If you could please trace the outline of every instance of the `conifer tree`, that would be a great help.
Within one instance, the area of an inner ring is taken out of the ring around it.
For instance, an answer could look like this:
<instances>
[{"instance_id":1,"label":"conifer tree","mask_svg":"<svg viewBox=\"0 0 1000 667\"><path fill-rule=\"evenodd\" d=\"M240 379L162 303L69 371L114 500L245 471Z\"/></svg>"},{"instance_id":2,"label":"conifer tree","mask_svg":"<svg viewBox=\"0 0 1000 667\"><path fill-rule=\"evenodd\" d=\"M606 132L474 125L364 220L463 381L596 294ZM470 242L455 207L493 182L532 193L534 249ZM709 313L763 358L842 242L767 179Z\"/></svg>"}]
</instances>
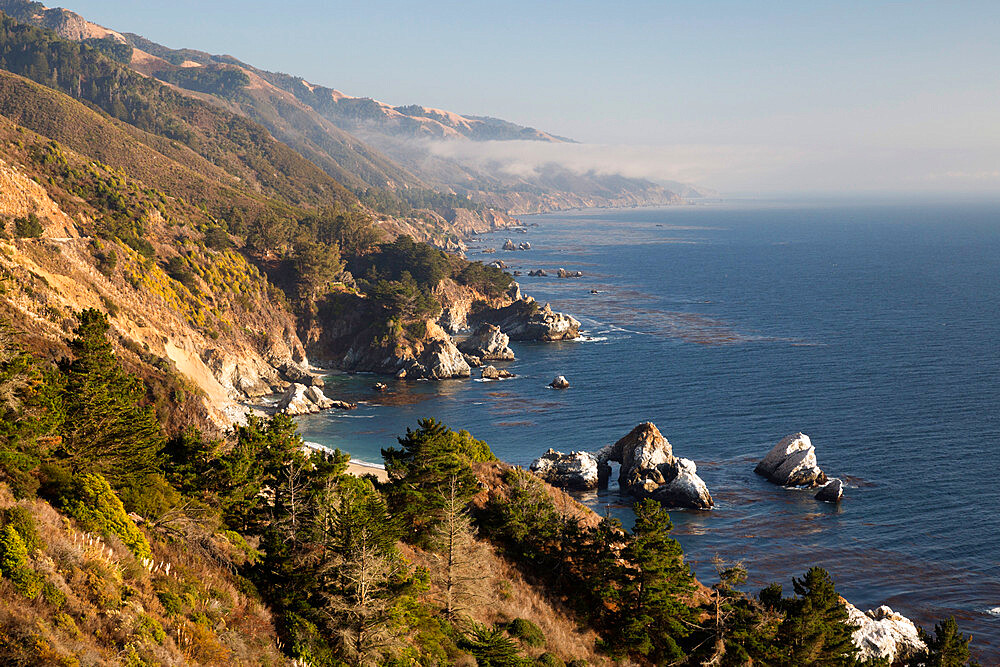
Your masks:
<instances>
[{"instance_id":1,"label":"conifer tree","mask_svg":"<svg viewBox=\"0 0 1000 667\"><path fill-rule=\"evenodd\" d=\"M953 616L936 624L933 636L920 628L920 636L928 648L910 660L908 664L914 666L922 665L926 667L962 667L979 664L970 661L970 655L969 644L972 636L963 636Z\"/></svg>"},{"instance_id":2,"label":"conifer tree","mask_svg":"<svg viewBox=\"0 0 1000 667\"><path fill-rule=\"evenodd\" d=\"M778 631L777 644L784 660L793 665L851 665L855 663L857 650L850 635L856 628L848 623L848 612L835 590L834 583L828 572L818 567L812 567L802 579L792 579L796 597L783 600L785 618Z\"/></svg>"},{"instance_id":3,"label":"conifer tree","mask_svg":"<svg viewBox=\"0 0 1000 667\"><path fill-rule=\"evenodd\" d=\"M61 429L62 443L60 453L74 473L100 473L115 485L137 480L156 470L158 453L164 444L162 433L153 408L143 405L145 388L139 379L122 369L107 337L109 326L104 314L94 309L86 309L80 313L76 337L69 345L74 358L60 363L65 381L61 397L66 416Z\"/></svg>"},{"instance_id":4,"label":"conifer tree","mask_svg":"<svg viewBox=\"0 0 1000 667\"><path fill-rule=\"evenodd\" d=\"M476 536L471 517L459 494L458 480L452 477L444 492L443 505L439 521L432 530L430 542L434 552L434 566L432 570L432 579L439 590L438 597L446 617L453 620L473 603L486 601L491 595L492 582L485 565L485 547L476 541Z\"/></svg>"},{"instance_id":5,"label":"conifer tree","mask_svg":"<svg viewBox=\"0 0 1000 667\"><path fill-rule=\"evenodd\" d=\"M633 531L622 554L628 568L628 578L623 591L623 606L619 628L620 638L628 649L658 664L683 660L684 654L678 641L690 633L693 614L682 598L693 589L692 577L679 544L668 535L673 526L666 511L656 501L644 500L634 505L636 520Z\"/></svg>"}]
</instances>

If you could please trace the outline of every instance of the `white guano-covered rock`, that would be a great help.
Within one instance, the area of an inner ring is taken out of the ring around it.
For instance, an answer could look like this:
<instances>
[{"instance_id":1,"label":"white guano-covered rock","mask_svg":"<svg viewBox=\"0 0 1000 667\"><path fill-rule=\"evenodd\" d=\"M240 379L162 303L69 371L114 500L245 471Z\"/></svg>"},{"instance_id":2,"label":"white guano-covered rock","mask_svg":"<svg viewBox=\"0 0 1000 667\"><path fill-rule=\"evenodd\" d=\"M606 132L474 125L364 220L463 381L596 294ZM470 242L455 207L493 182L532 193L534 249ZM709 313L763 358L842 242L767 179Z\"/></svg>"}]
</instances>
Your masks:
<instances>
[{"instance_id":1,"label":"white guano-covered rock","mask_svg":"<svg viewBox=\"0 0 1000 667\"><path fill-rule=\"evenodd\" d=\"M595 489L598 485L598 472L596 459L590 454L586 452L573 452L566 454L551 449L533 462L529 469L547 482L555 486L581 490Z\"/></svg>"},{"instance_id":2,"label":"white guano-covered rock","mask_svg":"<svg viewBox=\"0 0 1000 667\"><path fill-rule=\"evenodd\" d=\"M859 650L859 659L863 661L874 659L887 660L890 664L910 658L926 648L925 643L920 639L918 629L912 621L884 605L875 610L863 612L850 603L845 601L850 623L859 627L852 634L852 640Z\"/></svg>"},{"instance_id":3,"label":"white guano-covered rock","mask_svg":"<svg viewBox=\"0 0 1000 667\"><path fill-rule=\"evenodd\" d=\"M817 486L827 482L827 477L818 466L814 448L808 436L802 433L795 433L785 437L774 446L755 468L755 472L782 486Z\"/></svg>"}]
</instances>

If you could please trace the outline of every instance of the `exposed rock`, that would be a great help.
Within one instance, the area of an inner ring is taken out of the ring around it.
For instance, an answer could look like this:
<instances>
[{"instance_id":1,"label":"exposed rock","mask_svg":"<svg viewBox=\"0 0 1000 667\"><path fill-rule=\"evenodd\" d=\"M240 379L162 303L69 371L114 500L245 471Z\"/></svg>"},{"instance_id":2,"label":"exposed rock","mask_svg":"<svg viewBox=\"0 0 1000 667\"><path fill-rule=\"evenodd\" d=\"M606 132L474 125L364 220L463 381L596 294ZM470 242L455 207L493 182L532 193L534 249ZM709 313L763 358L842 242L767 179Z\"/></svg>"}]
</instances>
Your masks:
<instances>
[{"instance_id":1,"label":"exposed rock","mask_svg":"<svg viewBox=\"0 0 1000 667\"><path fill-rule=\"evenodd\" d=\"M481 370L481 377L484 379L492 379L496 380L514 377L514 374L504 369L498 369L490 364Z\"/></svg>"},{"instance_id":2,"label":"exposed rock","mask_svg":"<svg viewBox=\"0 0 1000 667\"><path fill-rule=\"evenodd\" d=\"M884 605L875 610L863 612L848 602L844 601L848 612L850 624L860 626L852 634L852 640L859 650L859 658L862 662L873 659L886 661L890 664L905 660L924 650L926 646L919 636L917 628L911 620L895 612L889 607Z\"/></svg>"},{"instance_id":3,"label":"exposed rock","mask_svg":"<svg viewBox=\"0 0 1000 667\"><path fill-rule=\"evenodd\" d=\"M502 249L506 251L512 251L517 249L515 244L512 239L507 238L505 242Z\"/></svg>"},{"instance_id":4,"label":"exposed rock","mask_svg":"<svg viewBox=\"0 0 1000 667\"><path fill-rule=\"evenodd\" d=\"M533 277L547 277L547 272L542 269L536 269L538 270L529 271L528 276Z\"/></svg>"},{"instance_id":5,"label":"exposed rock","mask_svg":"<svg viewBox=\"0 0 1000 667\"><path fill-rule=\"evenodd\" d=\"M570 387L570 383L564 376L560 375L555 377L549 386L555 389L565 389Z\"/></svg>"},{"instance_id":6,"label":"exposed rock","mask_svg":"<svg viewBox=\"0 0 1000 667\"><path fill-rule=\"evenodd\" d=\"M496 253L496 252L495 248L489 247L484 249L481 251L485 254L492 254Z\"/></svg>"},{"instance_id":7,"label":"exposed rock","mask_svg":"<svg viewBox=\"0 0 1000 667\"><path fill-rule=\"evenodd\" d=\"M449 340L434 340L428 344L418 359L409 364L403 377L410 379L442 379L468 377L472 374L470 367L457 347Z\"/></svg>"},{"instance_id":8,"label":"exposed rock","mask_svg":"<svg viewBox=\"0 0 1000 667\"><path fill-rule=\"evenodd\" d=\"M513 281L509 286L505 295L513 301L518 301L522 299L522 294L519 283Z\"/></svg>"},{"instance_id":9,"label":"exposed rock","mask_svg":"<svg viewBox=\"0 0 1000 667\"><path fill-rule=\"evenodd\" d=\"M483 321L469 338L459 343L458 349L466 354L476 356L485 361L496 360L514 360L514 352L508 347L509 337L501 331L499 327Z\"/></svg>"},{"instance_id":10,"label":"exposed rock","mask_svg":"<svg viewBox=\"0 0 1000 667\"><path fill-rule=\"evenodd\" d=\"M595 489L598 485L598 472L597 463L593 455L585 452L574 452L566 454L551 449L533 462L529 469L550 484L560 487L582 490Z\"/></svg>"},{"instance_id":11,"label":"exposed rock","mask_svg":"<svg viewBox=\"0 0 1000 667\"><path fill-rule=\"evenodd\" d=\"M278 369L285 380L292 383L304 384L310 386L323 387L325 383L322 378L310 372L305 368L292 362L287 362Z\"/></svg>"},{"instance_id":12,"label":"exposed rock","mask_svg":"<svg viewBox=\"0 0 1000 667\"><path fill-rule=\"evenodd\" d=\"M583 273L580 271L568 271L560 267L557 272L557 277L562 278L575 278L582 277Z\"/></svg>"},{"instance_id":13,"label":"exposed rock","mask_svg":"<svg viewBox=\"0 0 1000 667\"><path fill-rule=\"evenodd\" d=\"M675 457L668 441L650 421L637 426L627 435L612 445L604 447L596 455L600 488L606 488L611 475L610 461L620 463L619 483L622 493L641 498L653 498L668 506L707 509L715 505L706 486L697 474L697 469L694 461Z\"/></svg>"},{"instance_id":14,"label":"exposed rock","mask_svg":"<svg viewBox=\"0 0 1000 667\"><path fill-rule=\"evenodd\" d=\"M818 466L814 448L808 436L802 433L795 433L785 437L775 446L755 468L755 472L782 486L820 486L828 480L825 474Z\"/></svg>"},{"instance_id":15,"label":"exposed rock","mask_svg":"<svg viewBox=\"0 0 1000 667\"><path fill-rule=\"evenodd\" d=\"M843 482L839 479L834 479L822 487L815 497L817 500L834 503L839 502L843 495Z\"/></svg>"},{"instance_id":16,"label":"exposed rock","mask_svg":"<svg viewBox=\"0 0 1000 667\"><path fill-rule=\"evenodd\" d=\"M300 415L313 413L334 407L345 409L353 409L356 405L330 399L318 387L295 383L288 388L277 404L277 410L289 415Z\"/></svg>"},{"instance_id":17,"label":"exposed rock","mask_svg":"<svg viewBox=\"0 0 1000 667\"><path fill-rule=\"evenodd\" d=\"M498 259L490 263L489 266L499 269L506 269L507 265L503 261Z\"/></svg>"},{"instance_id":18,"label":"exposed rock","mask_svg":"<svg viewBox=\"0 0 1000 667\"><path fill-rule=\"evenodd\" d=\"M376 382L373 386L374 391L382 392L387 391L388 387L385 383L381 382Z\"/></svg>"},{"instance_id":19,"label":"exposed rock","mask_svg":"<svg viewBox=\"0 0 1000 667\"><path fill-rule=\"evenodd\" d=\"M512 340L522 341L526 340L549 341L578 338L580 323L570 316L552 311L549 305L539 308L536 301L530 297L525 297L505 307L481 309L469 315L469 322L487 322L496 326Z\"/></svg>"},{"instance_id":20,"label":"exposed rock","mask_svg":"<svg viewBox=\"0 0 1000 667\"><path fill-rule=\"evenodd\" d=\"M518 244L518 250L526 251L531 249L531 244L528 242L522 242Z\"/></svg>"},{"instance_id":21,"label":"exposed rock","mask_svg":"<svg viewBox=\"0 0 1000 667\"><path fill-rule=\"evenodd\" d=\"M471 368L475 368L483 366L483 362L481 358L477 356L467 354L463 354L464 358L470 367Z\"/></svg>"}]
</instances>

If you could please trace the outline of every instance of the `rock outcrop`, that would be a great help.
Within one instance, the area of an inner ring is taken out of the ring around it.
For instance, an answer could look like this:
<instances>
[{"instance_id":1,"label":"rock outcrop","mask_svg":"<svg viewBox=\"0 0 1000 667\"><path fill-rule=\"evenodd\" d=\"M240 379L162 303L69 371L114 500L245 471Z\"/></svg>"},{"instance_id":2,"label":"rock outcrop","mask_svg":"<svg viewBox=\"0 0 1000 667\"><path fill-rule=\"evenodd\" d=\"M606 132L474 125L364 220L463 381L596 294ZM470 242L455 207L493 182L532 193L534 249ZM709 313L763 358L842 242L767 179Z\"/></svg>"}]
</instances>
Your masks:
<instances>
[{"instance_id":1,"label":"rock outcrop","mask_svg":"<svg viewBox=\"0 0 1000 667\"><path fill-rule=\"evenodd\" d=\"M564 376L560 375L555 377L551 383L550 382L548 386L555 389L566 389L570 387L569 381Z\"/></svg>"},{"instance_id":2,"label":"rock outcrop","mask_svg":"<svg viewBox=\"0 0 1000 667\"><path fill-rule=\"evenodd\" d=\"M600 488L606 488L611 475L611 462L620 462L619 484L622 492L640 498L653 498L668 506L701 509L709 509L715 505L706 486L697 474L697 468L693 461L675 457L668 441L650 421L637 426L627 435L615 443L600 450L596 455Z\"/></svg>"},{"instance_id":3,"label":"rock outcrop","mask_svg":"<svg viewBox=\"0 0 1000 667\"><path fill-rule=\"evenodd\" d=\"M886 660L888 665L905 660L926 649L926 644L921 640L916 626L911 620L895 612L889 607L884 605L874 610L863 612L850 603L845 601L849 617L849 623L859 627L852 634L853 643L859 648L859 661L878 660Z\"/></svg>"},{"instance_id":4,"label":"rock outcrop","mask_svg":"<svg viewBox=\"0 0 1000 667\"><path fill-rule=\"evenodd\" d=\"M552 341L577 338L579 334L580 322L570 316L552 311L548 303L541 308L532 297L523 297L507 306L499 308L485 308L469 314L469 324L486 322L495 325L512 340L525 341Z\"/></svg>"},{"instance_id":5,"label":"rock outcrop","mask_svg":"<svg viewBox=\"0 0 1000 667\"><path fill-rule=\"evenodd\" d=\"M529 271L528 276L531 277L547 277L548 275L546 271L542 269L538 269Z\"/></svg>"},{"instance_id":6,"label":"rock outcrop","mask_svg":"<svg viewBox=\"0 0 1000 667\"><path fill-rule=\"evenodd\" d=\"M820 490L815 496L816 499L821 501L835 503L840 501L843 495L843 482L839 479L833 479L820 489Z\"/></svg>"},{"instance_id":7,"label":"rock outcrop","mask_svg":"<svg viewBox=\"0 0 1000 667\"><path fill-rule=\"evenodd\" d=\"M312 373L306 368L294 363L289 362L284 364L278 369L284 379L288 382L302 384L309 386L323 387L325 383L322 378Z\"/></svg>"},{"instance_id":8,"label":"rock outcrop","mask_svg":"<svg viewBox=\"0 0 1000 667\"><path fill-rule=\"evenodd\" d=\"M318 387L295 383L286 390L276 406L277 410L289 415L301 415L313 413L329 408L352 409L357 408L356 404L352 404L342 401L338 401L328 398Z\"/></svg>"},{"instance_id":9,"label":"rock outcrop","mask_svg":"<svg viewBox=\"0 0 1000 667\"><path fill-rule=\"evenodd\" d=\"M483 361L514 360L514 353L508 346L510 340L508 336L501 331L499 327L483 321L471 336L458 344L458 349L465 354L477 357Z\"/></svg>"},{"instance_id":10,"label":"rock outcrop","mask_svg":"<svg viewBox=\"0 0 1000 667\"><path fill-rule=\"evenodd\" d=\"M557 278L575 278L582 277L583 273L580 271L568 271L560 267L557 272Z\"/></svg>"},{"instance_id":11,"label":"rock outcrop","mask_svg":"<svg viewBox=\"0 0 1000 667\"><path fill-rule=\"evenodd\" d=\"M397 373L397 377L411 379L430 379L437 380L453 378L471 377L471 368L458 348L449 339L438 339L430 342L424 349L418 358L403 366Z\"/></svg>"},{"instance_id":12,"label":"rock outcrop","mask_svg":"<svg viewBox=\"0 0 1000 667\"><path fill-rule=\"evenodd\" d=\"M504 369L498 369L494 366L490 365L482 369L481 374L481 379L489 379L496 380L514 377L514 374Z\"/></svg>"},{"instance_id":13,"label":"rock outcrop","mask_svg":"<svg viewBox=\"0 0 1000 667\"><path fill-rule=\"evenodd\" d=\"M598 487L598 467L596 459L590 453L577 451L566 454L551 449L533 462L529 469L547 482L554 486L579 490L589 490Z\"/></svg>"},{"instance_id":14,"label":"rock outcrop","mask_svg":"<svg viewBox=\"0 0 1000 667\"><path fill-rule=\"evenodd\" d=\"M814 448L808 436L802 433L796 433L784 437L765 457L755 468L755 473L763 476L778 485L815 487L826 483L828 477L818 466Z\"/></svg>"}]
</instances>

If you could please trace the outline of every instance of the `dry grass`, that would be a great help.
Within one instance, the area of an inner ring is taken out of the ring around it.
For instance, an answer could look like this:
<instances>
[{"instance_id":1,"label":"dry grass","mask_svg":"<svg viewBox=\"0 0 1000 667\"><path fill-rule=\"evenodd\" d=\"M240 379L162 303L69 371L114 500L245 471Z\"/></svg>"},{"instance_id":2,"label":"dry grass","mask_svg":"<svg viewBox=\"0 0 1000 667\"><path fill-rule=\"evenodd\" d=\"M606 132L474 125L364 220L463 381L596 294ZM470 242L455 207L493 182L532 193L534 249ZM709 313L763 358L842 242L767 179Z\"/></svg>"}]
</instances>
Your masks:
<instances>
[{"instance_id":1,"label":"dry grass","mask_svg":"<svg viewBox=\"0 0 1000 667\"><path fill-rule=\"evenodd\" d=\"M278 651L276 634L269 612L259 603L240 592L233 574L214 559L194 557L182 545L154 541L154 563L148 566L136 560L121 542L84 533L43 500L16 503L30 511L44 546L29 556L33 570L49 584L49 592L31 600L18 593L7 579L0 580L0 664L92 665L107 664L216 665L286 665L290 662ZM0 509L16 504L5 485L0 485ZM165 594L178 601L178 608L168 610L161 598Z\"/></svg>"}]
</instances>

